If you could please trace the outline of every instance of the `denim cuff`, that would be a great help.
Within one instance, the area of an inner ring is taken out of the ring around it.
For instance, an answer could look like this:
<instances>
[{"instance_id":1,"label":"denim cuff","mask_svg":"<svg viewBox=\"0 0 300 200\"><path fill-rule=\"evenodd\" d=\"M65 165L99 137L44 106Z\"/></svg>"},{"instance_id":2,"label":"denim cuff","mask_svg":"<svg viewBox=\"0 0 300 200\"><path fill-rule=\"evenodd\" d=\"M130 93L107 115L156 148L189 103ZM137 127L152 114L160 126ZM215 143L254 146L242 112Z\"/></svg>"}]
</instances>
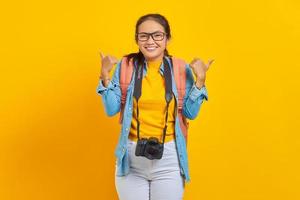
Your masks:
<instances>
[{"instance_id":1,"label":"denim cuff","mask_svg":"<svg viewBox=\"0 0 300 200\"><path fill-rule=\"evenodd\" d=\"M203 85L200 89L196 87L196 84L194 83L191 90L190 94L190 98L192 101L196 101L198 97L204 98L207 102L208 100L208 95L207 90L205 85Z\"/></svg>"},{"instance_id":2,"label":"denim cuff","mask_svg":"<svg viewBox=\"0 0 300 200\"><path fill-rule=\"evenodd\" d=\"M101 95L102 95L104 91L108 91L107 90L112 88L113 86L111 81L110 80L106 88L105 86L104 86L101 79L100 81L99 79L99 83L97 89L97 93Z\"/></svg>"}]
</instances>

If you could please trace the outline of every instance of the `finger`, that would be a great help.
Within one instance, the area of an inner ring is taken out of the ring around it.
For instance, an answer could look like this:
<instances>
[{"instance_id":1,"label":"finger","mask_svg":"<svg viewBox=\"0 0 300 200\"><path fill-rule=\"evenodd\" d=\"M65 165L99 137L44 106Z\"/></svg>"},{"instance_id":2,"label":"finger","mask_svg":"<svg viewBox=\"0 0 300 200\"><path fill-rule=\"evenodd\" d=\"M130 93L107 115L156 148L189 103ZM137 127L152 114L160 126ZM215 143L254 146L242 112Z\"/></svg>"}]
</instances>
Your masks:
<instances>
[{"instance_id":1,"label":"finger","mask_svg":"<svg viewBox=\"0 0 300 200\"><path fill-rule=\"evenodd\" d=\"M117 60L114 56L108 55L109 62L113 64L114 64L118 61Z\"/></svg>"},{"instance_id":2,"label":"finger","mask_svg":"<svg viewBox=\"0 0 300 200\"><path fill-rule=\"evenodd\" d=\"M191 63L195 63L197 60L197 58L194 58L191 62Z\"/></svg>"},{"instance_id":3,"label":"finger","mask_svg":"<svg viewBox=\"0 0 300 200\"><path fill-rule=\"evenodd\" d=\"M210 59L208 62L207 66L207 70L210 66L214 61L214 59Z\"/></svg>"},{"instance_id":4,"label":"finger","mask_svg":"<svg viewBox=\"0 0 300 200\"><path fill-rule=\"evenodd\" d=\"M113 64L118 63L118 59L116 57L112 57L113 63L115 63Z\"/></svg>"},{"instance_id":5,"label":"finger","mask_svg":"<svg viewBox=\"0 0 300 200\"><path fill-rule=\"evenodd\" d=\"M110 62L112 62L112 56L108 55L107 56Z\"/></svg>"},{"instance_id":6,"label":"finger","mask_svg":"<svg viewBox=\"0 0 300 200\"><path fill-rule=\"evenodd\" d=\"M208 62L208 65L211 65L214 61L214 59L210 59Z\"/></svg>"},{"instance_id":7,"label":"finger","mask_svg":"<svg viewBox=\"0 0 300 200\"><path fill-rule=\"evenodd\" d=\"M104 55L101 51L100 53L101 59L105 58L104 57Z\"/></svg>"},{"instance_id":8,"label":"finger","mask_svg":"<svg viewBox=\"0 0 300 200\"><path fill-rule=\"evenodd\" d=\"M194 63L192 61L189 65L189 67L193 69L194 67Z\"/></svg>"}]
</instances>

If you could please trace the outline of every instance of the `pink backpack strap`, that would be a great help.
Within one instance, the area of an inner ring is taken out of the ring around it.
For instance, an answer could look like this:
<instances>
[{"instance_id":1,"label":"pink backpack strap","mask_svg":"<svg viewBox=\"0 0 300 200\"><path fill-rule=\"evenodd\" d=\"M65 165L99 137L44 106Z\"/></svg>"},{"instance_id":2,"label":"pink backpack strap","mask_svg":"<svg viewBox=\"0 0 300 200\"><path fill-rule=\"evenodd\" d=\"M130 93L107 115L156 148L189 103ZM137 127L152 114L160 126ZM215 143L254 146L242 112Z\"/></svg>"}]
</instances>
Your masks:
<instances>
[{"instance_id":1,"label":"pink backpack strap","mask_svg":"<svg viewBox=\"0 0 300 200\"><path fill-rule=\"evenodd\" d=\"M182 112L184 99L186 87L186 64L184 60L177 58L171 57L172 59L174 76L178 93L178 115L181 129L186 140L187 143L188 124L189 126L189 124L187 120L183 115Z\"/></svg>"},{"instance_id":2,"label":"pink backpack strap","mask_svg":"<svg viewBox=\"0 0 300 200\"><path fill-rule=\"evenodd\" d=\"M186 76L185 61L181 59L172 57L173 67L174 72L174 76L177 88L178 94L178 106L181 111L183 104L183 102L185 94Z\"/></svg>"},{"instance_id":3,"label":"pink backpack strap","mask_svg":"<svg viewBox=\"0 0 300 200\"><path fill-rule=\"evenodd\" d=\"M120 73L120 77L119 81L121 90L121 109L119 119L119 123L122 123L124 110L127 93L127 89L130 83L133 71L134 66L133 65L133 59L130 60L129 65L127 62L127 57L123 57L121 61Z\"/></svg>"}]
</instances>

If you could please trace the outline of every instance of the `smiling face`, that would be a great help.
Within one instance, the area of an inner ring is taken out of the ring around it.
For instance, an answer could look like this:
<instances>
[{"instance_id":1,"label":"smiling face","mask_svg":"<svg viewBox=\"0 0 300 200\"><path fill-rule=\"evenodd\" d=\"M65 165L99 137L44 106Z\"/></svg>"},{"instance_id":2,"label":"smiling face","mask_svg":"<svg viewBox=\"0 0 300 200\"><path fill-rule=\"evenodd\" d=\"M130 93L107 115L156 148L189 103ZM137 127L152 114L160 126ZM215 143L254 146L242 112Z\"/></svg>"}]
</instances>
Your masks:
<instances>
[{"instance_id":1,"label":"smiling face","mask_svg":"<svg viewBox=\"0 0 300 200\"><path fill-rule=\"evenodd\" d=\"M163 26L157 22L153 20L146 20L141 24L139 25L138 30L140 40L138 38L137 43L141 52L142 52L144 56L147 61L153 61L160 60L162 59L164 55L164 51L166 48L169 41L166 34ZM149 36L148 40L144 41L139 41L143 40L147 39L147 34L141 34L143 33L155 33L151 35L153 37ZM163 32L163 38L161 41L162 35ZM153 40L154 37L157 40Z\"/></svg>"}]
</instances>

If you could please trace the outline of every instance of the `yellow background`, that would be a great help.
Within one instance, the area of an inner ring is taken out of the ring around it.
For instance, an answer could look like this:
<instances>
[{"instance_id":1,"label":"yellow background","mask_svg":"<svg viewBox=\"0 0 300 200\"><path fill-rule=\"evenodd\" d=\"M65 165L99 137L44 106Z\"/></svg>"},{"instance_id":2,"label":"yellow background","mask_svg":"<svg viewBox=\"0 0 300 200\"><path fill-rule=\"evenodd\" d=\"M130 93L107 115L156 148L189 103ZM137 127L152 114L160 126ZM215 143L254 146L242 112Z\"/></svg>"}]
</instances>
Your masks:
<instances>
[{"instance_id":1,"label":"yellow background","mask_svg":"<svg viewBox=\"0 0 300 200\"><path fill-rule=\"evenodd\" d=\"M190 164L191 184L187 184L184 200L293 200L300 199L300 153L300 105L299 57L300 53L300 3L295 0L265 0L241 1L235 0L219 1L215 0L153 1L146 0L134 1L53 1L22 1L1 3L1 38L0 53L1 57L0 140L0 200L76 200L117 199L114 183L114 148L117 143L119 130L118 115L109 119L105 114L101 98L96 93L100 64L99 50L114 55L120 59L124 54L137 51L137 47L134 41L134 31L136 20L142 15L155 12L165 15L170 23L173 38L168 48L171 54L189 61L198 56L206 61L210 58L214 58L215 62L208 71L206 84L209 96L209 101L203 103L198 119L191 121L188 148Z\"/></svg>"}]
</instances>

